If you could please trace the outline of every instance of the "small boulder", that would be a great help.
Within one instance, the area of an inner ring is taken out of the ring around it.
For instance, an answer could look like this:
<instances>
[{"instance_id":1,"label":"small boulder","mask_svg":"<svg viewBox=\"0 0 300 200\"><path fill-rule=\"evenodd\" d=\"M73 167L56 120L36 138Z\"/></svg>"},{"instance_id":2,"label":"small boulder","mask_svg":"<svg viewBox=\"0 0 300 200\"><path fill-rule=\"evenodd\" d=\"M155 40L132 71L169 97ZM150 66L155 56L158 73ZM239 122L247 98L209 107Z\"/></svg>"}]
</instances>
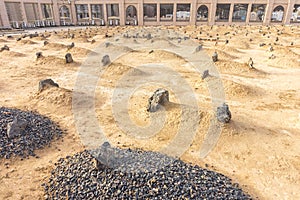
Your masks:
<instances>
[{"instance_id":1,"label":"small boulder","mask_svg":"<svg viewBox=\"0 0 300 200\"><path fill-rule=\"evenodd\" d=\"M212 58L213 62L217 62L218 60L218 56L217 52L214 52L213 56L212 54Z\"/></svg>"},{"instance_id":2,"label":"small boulder","mask_svg":"<svg viewBox=\"0 0 300 200\"><path fill-rule=\"evenodd\" d=\"M169 92L167 90L163 89L159 88L161 89L157 89L154 93L148 100L148 104L147 111L150 112L156 112L160 107L161 106L168 102L169 102Z\"/></svg>"},{"instance_id":3,"label":"small boulder","mask_svg":"<svg viewBox=\"0 0 300 200\"><path fill-rule=\"evenodd\" d=\"M48 41L44 41L44 46L45 46L50 43Z\"/></svg>"},{"instance_id":4,"label":"small boulder","mask_svg":"<svg viewBox=\"0 0 300 200\"><path fill-rule=\"evenodd\" d=\"M111 63L109 55L105 55L105 57L104 55L101 61L103 65L104 66L105 66Z\"/></svg>"},{"instance_id":5,"label":"small boulder","mask_svg":"<svg viewBox=\"0 0 300 200\"><path fill-rule=\"evenodd\" d=\"M201 46L203 45L199 45L195 50L197 52L201 51L203 47Z\"/></svg>"},{"instance_id":6,"label":"small boulder","mask_svg":"<svg viewBox=\"0 0 300 200\"><path fill-rule=\"evenodd\" d=\"M75 48L75 45L73 41L70 45L67 45L67 49L69 50L73 48L74 46Z\"/></svg>"},{"instance_id":7,"label":"small boulder","mask_svg":"<svg viewBox=\"0 0 300 200\"><path fill-rule=\"evenodd\" d=\"M250 56L248 63L249 68L253 69L254 67L254 63L252 58Z\"/></svg>"},{"instance_id":8,"label":"small boulder","mask_svg":"<svg viewBox=\"0 0 300 200\"><path fill-rule=\"evenodd\" d=\"M13 138L22 134L26 128L28 124L28 122L27 121L22 119L18 117L15 117L13 121L13 122L8 123L7 126L7 134L8 138Z\"/></svg>"},{"instance_id":9,"label":"small boulder","mask_svg":"<svg viewBox=\"0 0 300 200\"><path fill-rule=\"evenodd\" d=\"M66 63L72 63L73 61L73 59L71 53L67 53L65 56Z\"/></svg>"},{"instance_id":10,"label":"small boulder","mask_svg":"<svg viewBox=\"0 0 300 200\"><path fill-rule=\"evenodd\" d=\"M1 47L0 52L4 51L5 50L9 51L10 50L8 46L7 45L3 45L5 46Z\"/></svg>"},{"instance_id":11,"label":"small boulder","mask_svg":"<svg viewBox=\"0 0 300 200\"><path fill-rule=\"evenodd\" d=\"M38 59L42 57L43 57L42 52L37 52L36 55L37 60Z\"/></svg>"},{"instance_id":12,"label":"small boulder","mask_svg":"<svg viewBox=\"0 0 300 200\"><path fill-rule=\"evenodd\" d=\"M217 120L222 123L229 123L229 122L231 119L231 113L227 104L223 103L223 105L218 107L217 108Z\"/></svg>"},{"instance_id":13,"label":"small boulder","mask_svg":"<svg viewBox=\"0 0 300 200\"><path fill-rule=\"evenodd\" d=\"M50 87L58 87L60 86L51 79L44 79L46 80L42 80L39 82L39 86L38 91L40 92Z\"/></svg>"},{"instance_id":14,"label":"small boulder","mask_svg":"<svg viewBox=\"0 0 300 200\"><path fill-rule=\"evenodd\" d=\"M209 76L209 70L205 70L202 74L202 80L203 80Z\"/></svg>"}]
</instances>

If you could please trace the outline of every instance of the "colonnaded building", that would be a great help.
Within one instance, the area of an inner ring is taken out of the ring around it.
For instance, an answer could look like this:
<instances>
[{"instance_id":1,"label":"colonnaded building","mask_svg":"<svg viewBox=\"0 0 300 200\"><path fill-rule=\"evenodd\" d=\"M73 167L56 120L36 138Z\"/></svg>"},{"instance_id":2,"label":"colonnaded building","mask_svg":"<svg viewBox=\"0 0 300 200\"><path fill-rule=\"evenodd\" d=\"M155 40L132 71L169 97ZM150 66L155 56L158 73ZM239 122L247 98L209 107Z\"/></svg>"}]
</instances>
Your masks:
<instances>
[{"instance_id":1,"label":"colonnaded building","mask_svg":"<svg viewBox=\"0 0 300 200\"><path fill-rule=\"evenodd\" d=\"M153 0L0 0L0 28L28 28L54 26L83 25L106 25L110 26L127 25L201 25L206 24L210 25L235 24L243 25L248 24L300 24L300 0L174 0L176 1L166 0L155 1Z\"/></svg>"}]
</instances>

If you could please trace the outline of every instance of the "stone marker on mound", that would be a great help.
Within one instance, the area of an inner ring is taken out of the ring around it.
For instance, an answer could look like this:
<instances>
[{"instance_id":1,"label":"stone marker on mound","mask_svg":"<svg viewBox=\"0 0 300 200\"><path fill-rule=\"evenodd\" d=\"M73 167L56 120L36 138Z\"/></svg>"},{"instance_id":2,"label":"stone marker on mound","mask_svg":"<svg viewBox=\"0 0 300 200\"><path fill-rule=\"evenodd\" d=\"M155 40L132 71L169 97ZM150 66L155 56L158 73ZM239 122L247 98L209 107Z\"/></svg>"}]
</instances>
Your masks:
<instances>
[{"instance_id":1,"label":"stone marker on mound","mask_svg":"<svg viewBox=\"0 0 300 200\"><path fill-rule=\"evenodd\" d=\"M44 46L45 46L50 43L48 41L44 41Z\"/></svg>"},{"instance_id":2,"label":"stone marker on mound","mask_svg":"<svg viewBox=\"0 0 300 200\"><path fill-rule=\"evenodd\" d=\"M8 46L7 45L3 45L5 46L1 47L0 52L4 51L5 50L9 51L10 50Z\"/></svg>"},{"instance_id":3,"label":"stone marker on mound","mask_svg":"<svg viewBox=\"0 0 300 200\"><path fill-rule=\"evenodd\" d=\"M168 102L169 102L169 92L167 90L163 89L159 88L161 89L157 89L154 93L148 100L148 104L147 111L150 112L156 112L160 107L161 106Z\"/></svg>"},{"instance_id":4,"label":"stone marker on mound","mask_svg":"<svg viewBox=\"0 0 300 200\"><path fill-rule=\"evenodd\" d=\"M66 63L72 63L73 61L73 59L71 53L67 53L65 56Z\"/></svg>"},{"instance_id":5,"label":"stone marker on mound","mask_svg":"<svg viewBox=\"0 0 300 200\"><path fill-rule=\"evenodd\" d=\"M73 48L74 46L75 48L75 45L73 41L70 45L67 45L67 49L69 50Z\"/></svg>"},{"instance_id":6,"label":"stone marker on mound","mask_svg":"<svg viewBox=\"0 0 300 200\"><path fill-rule=\"evenodd\" d=\"M27 121L22 119L17 116L18 117L15 117L13 121L7 124L7 134L8 138L11 138L21 135L26 128L28 124L28 122Z\"/></svg>"},{"instance_id":7,"label":"stone marker on mound","mask_svg":"<svg viewBox=\"0 0 300 200\"><path fill-rule=\"evenodd\" d=\"M209 76L209 70L205 70L202 74L202 78L201 76L202 80L203 80Z\"/></svg>"},{"instance_id":8,"label":"stone marker on mound","mask_svg":"<svg viewBox=\"0 0 300 200\"><path fill-rule=\"evenodd\" d=\"M37 52L36 55L37 60L38 59L42 57L43 57L42 52Z\"/></svg>"},{"instance_id":9,"label":"stone marker on mound","mask_svg":"<svg viewBox=\"0 0 300 200\"><path fill-rule=\"evenodd\" d=\"M250 69L254 69L254 63L252 58L250 56L248 63L248 65Z\"/></svg>"},{"instance_id":10,"label":"stone marker on mound","mask_svg":"<svg viewBox=\"0 0 300 200\"><path fill-rule=\"evenodd\" d=\"M60 86L51 79L44 79L46 80L41 80L39 83L39 92L41 92L46 89L50 87L58 87Z\"/></svg>"},{"instance_id":11,"label":"stone marker on mound","mask_svg":"<svg viewBox=\"0 0 300 200\"><path fill-rule=\"evenodd\" d=\"M218 107L217 108L217 118L219 122L224 123L229 123L229 122L231 119L231 113L227 104L223 103L223 105Z\"/></svg>"},{"instance_id":12,"label":"stone marker on mound","mask_svg":"<svg viewBox=\"0 0 300 200\"><path fill-rule=\"evenodd\" d=\"M203 47L201 46L203 45L199 45L195 50L197 52L201 51Z\"/></svg>"},{"instance_id":13,"label":"stone marker on mound","mask_svg":"<svg viewBox=\"0 0 300 200\"><path fill-rule=\"evenodd\" d=\"M218 52L217 54L216 50L212 56L212 58L213 62L217 62L218 60Z\"/></svg>"},{"instance_id":14,"label":"stone marker on mound","mask_svg":"<svg viewBox=\"0 0 300 200\"><path fill-rule=\"evenodd\" d=\"M104 55L101 61L103 65L104 66L109 65L111 63L109 55L105 55L105 57Z\"/></svg>"}]
</instances>

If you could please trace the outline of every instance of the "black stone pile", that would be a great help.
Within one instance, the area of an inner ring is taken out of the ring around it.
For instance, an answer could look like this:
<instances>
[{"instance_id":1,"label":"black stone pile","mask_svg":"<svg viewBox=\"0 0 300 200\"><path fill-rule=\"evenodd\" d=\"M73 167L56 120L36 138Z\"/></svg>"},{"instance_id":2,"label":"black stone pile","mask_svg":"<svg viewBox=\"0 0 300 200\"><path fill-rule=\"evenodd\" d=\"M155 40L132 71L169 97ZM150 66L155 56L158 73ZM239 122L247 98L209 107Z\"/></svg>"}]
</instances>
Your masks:
<instances>
[{"instance_id":1,"label":"black stone pile","mask_svg":"<svg viewBox=\"0 0 300 200\"><path fill-rule=\"evenodd\" d=\"M47 183L42 184L45 190L45 199L251 199L251 197L240 189L237 183L232 183L229 178L221 174L200 167L187 164L182 161L154 152L150 152L129 149L125 150L111 148L108 144L108 150L102 147L97 150L91 151L84 151L68 157L60 159L56 164L56 168L51 173L51 175Z\"/></svg>"},{"instance_id":2,"label":"black stone pile","mask_svg":"<svg viewBox=\"0 0 300 200\"><path fill-rule=\"evenodd\" d=\"M23 111L18 109L14 109L2 107L0 107L0 159L4 158L8 159L12 157L17 156L21 157L22 159L31 156L39 157L35 155L34 150L39 149L45 146L50 145L51 140L60 137L62 134L62 130L53 122L49 118L45 117L33 112L29 111Z\"/></svg>"}]
</instances>

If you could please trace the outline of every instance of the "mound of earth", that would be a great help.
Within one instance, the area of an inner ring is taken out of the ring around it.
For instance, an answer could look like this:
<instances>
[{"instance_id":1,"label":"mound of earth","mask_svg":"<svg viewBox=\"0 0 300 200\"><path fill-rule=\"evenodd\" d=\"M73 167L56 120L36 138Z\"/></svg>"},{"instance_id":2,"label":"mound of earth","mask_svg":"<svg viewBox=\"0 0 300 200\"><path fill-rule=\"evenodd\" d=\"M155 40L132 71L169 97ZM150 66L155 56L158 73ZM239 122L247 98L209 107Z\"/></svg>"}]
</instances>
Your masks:
<instances>
[{"instance_id":1,"label":"mound of earth","mask_svg":"<svg viewBox=\"0 0 300 200\"><path fill-rule=\"evenodd\" d=\"M123 149L112 148L104 143L101 148L91 152L85 151L59 160L56 164L56 168L51 172L51 176L48 182L43 184L45 191L45 199L52 199L56 197L72 199L138 199L217 199L221 198L232 199L251 199L251 197L240 189L238 183L232 183L231 179L219 173L202 168L196 165L194 166L156 152L150 152L139 150ZM92 155L98 159L96 161Z\"/></svg>"},{"instance_id":2,"label":"mound of earth","mask_svg":"<svg viewBox=\"0 0 300 200\"><path fill-rule=\"evenodd\" d=\"M10 108L0 107L0 159L4 158L8 159L15 156L19 156L23 158L30 156L35 156L34 151L49 145L52 140L56 138L61 137L62 131L57 124L53 122L48 118L37 113L30 111L23 111L18 109L14 109ZM24 128L20 134L16 134L12 137L9 136L7 131L9 123L13 123L16 118L20 121L23 121L26 125L22 128Z\"/></svg>"}]
</instances>

